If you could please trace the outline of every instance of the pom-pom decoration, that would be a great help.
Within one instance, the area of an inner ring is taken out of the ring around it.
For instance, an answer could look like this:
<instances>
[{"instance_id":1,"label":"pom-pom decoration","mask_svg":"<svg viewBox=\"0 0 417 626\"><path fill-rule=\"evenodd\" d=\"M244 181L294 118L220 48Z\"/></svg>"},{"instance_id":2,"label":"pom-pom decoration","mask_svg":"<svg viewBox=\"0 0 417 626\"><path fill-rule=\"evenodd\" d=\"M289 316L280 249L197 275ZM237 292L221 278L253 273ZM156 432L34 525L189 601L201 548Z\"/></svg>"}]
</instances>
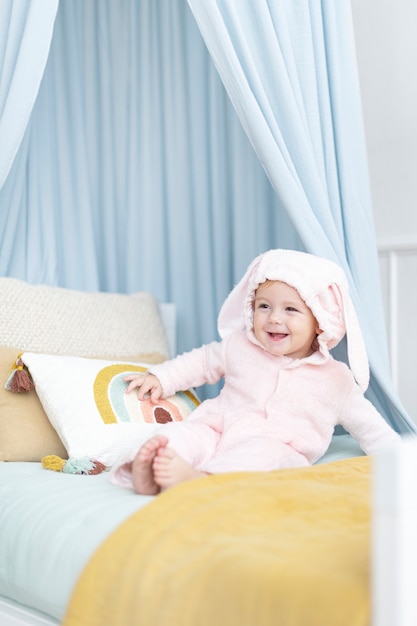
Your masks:
<instances>
[{"instance_id":1,"label":"pom-pom decoration","mask_svg":"<svg viewBox=\"0 0 417 626\"><path fill-rule=\"evenodd\" d=\"M41 459L42 467L49 470L71 474L84 475L92 475L99 474L106 470L106 465L96 460L91 459L87 457L79 458L70 457L67 461L55 455L49 455Z\"/></svg>"},{"instance_id":2,"label":"pom-pom decoration","mask_svg":"<svg viewBox=\"0 0 417 626\"><path fill-rule=\"evenodd\" d=\"M19 355L5 383L4 388L9 391L16 393L25 393L29 391L34 388L34 384L32 379L26 366L23 362Z\"/></svg>"}]
</instances>

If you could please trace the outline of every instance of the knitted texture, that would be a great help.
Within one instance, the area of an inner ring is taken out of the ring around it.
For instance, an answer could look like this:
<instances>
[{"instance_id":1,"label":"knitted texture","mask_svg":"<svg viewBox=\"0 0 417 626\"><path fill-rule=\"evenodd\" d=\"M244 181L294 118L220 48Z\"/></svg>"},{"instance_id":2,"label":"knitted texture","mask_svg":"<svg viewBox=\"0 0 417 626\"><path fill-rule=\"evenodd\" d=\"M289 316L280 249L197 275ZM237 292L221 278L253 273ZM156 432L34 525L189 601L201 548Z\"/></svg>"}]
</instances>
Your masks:
<instances>
[{"instance_id":1,"label":"knitted texture","mask_svg":"<svg viewBox=\"0 0 417 626\"><path fill-rule=\"evenodd\" d=\"M89 357L112 358L117 354L129 358L141 353L159 353L167 358L169 352L166 336L155 298L149 292L139 292L129 295L98 292L86 292L44 285L31 285L18 279L1 277L0 282L0 345L7 347L17 347L22 351L26 351Z\"/></svg>"}]
</instances>

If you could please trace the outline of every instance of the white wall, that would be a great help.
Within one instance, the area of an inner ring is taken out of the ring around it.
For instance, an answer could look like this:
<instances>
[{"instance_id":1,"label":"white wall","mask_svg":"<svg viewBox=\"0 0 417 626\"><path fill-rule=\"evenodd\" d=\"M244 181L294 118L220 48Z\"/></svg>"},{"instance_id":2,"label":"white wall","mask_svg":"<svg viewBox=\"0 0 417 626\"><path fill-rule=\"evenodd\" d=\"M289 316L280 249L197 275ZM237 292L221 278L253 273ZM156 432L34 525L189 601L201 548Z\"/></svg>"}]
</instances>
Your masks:
<instances>
[{"instance_id":1,"label":"white wall","mask_svg":"<svg viewBox=\"0 0 417 626\"><path fill-rule=\"evenodd\" d=\"M413 238L417 240L417 29L417 0L352 0L353 13L366 135L369 157L369 166L378 240Z\"/></svg>"},{"instance_id":2,"label":"white wall","mask_svg":"<svg viewBox=\"0 0 417 626\"><path fill-rule=\"evenodd\" d=\"M417 35L417 0L351 0L352 4L368 154L371 189L377 238L381 253L381 268L394 378L406 409L417 423ZM395 306L389 303L391 294ZM397 252L389 253L394 248Z\"/></svg>"}]
</instances>

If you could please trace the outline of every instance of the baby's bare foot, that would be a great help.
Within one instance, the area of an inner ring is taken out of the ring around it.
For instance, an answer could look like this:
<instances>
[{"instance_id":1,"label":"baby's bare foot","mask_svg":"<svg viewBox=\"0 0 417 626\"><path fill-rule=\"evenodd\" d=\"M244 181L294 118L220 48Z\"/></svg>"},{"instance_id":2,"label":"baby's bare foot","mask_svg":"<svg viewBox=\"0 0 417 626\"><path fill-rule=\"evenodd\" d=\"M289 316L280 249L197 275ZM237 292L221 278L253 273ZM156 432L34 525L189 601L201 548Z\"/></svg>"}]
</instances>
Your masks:
<instances>
[{"instance_id":1,"label":"baby's bare foot","mask_svg":"<svg viewBox=\"0 0 417 626\"><path fill-rule=\"evenodd\" d=\"M143 444L136 455L132 463L132 481L134 489L138 494L145 495L155 495L160 492L161 487L155 480L153 467L153 463L158 450L163 449L169 441L164 435L155 435Z\"/></svg>"},{"instance_id":2,"label":"baby's bare foot","mask_svg":"<svg viewBox=\"0 0 417 626\"><path fill-rule=\"evenodd\" d=\"M197 470L190 464L181 457L171 448L164 446L160 446L156 452L152 463L153 471L153 481L163 490L183 482L206 475L205 473Z\"/></svg>"}]
</instances>

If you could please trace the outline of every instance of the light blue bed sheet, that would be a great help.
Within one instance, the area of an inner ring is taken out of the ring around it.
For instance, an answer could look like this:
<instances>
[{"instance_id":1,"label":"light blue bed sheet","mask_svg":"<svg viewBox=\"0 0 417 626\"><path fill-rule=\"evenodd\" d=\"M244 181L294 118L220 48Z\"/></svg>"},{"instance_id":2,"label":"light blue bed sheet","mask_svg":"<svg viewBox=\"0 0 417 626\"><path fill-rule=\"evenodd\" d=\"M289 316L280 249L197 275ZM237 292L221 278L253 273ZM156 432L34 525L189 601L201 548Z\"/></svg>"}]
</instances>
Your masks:
<instances>
[{"instance_id":1,"label":"light blue bed sheet","mask_svg":"<svg viewBox=\"0 0 417 626\"><path fill-rule=\"evenodd\" d=\"M148 496L139 496L130 491L110 484L108 473L91 476L62 474L43 469L39 463L14 463L0 462L0 595L33 608L61 620L77 579L92 553L117 526L134 512L148 503L152 498Z\"/></svg>"},{"instance_id":2,"label":"light blue bed sheet","mask_svg":"<svg viewBox=\"0 0 417 626\"><path fill-rule=\"evenodd\" d=\"M79 476L57 473L43 469L36 463L10 463L0 462L0 595L43 612L59 621L63 618L72 591L80 573L95 550L111 532L134 512L148 503L153 497L136 495L131 491L110 484L108 473L92 476ZM328 451L320 463L356 456L363 454L355 440L346 434L335 437Z\"/></svg>"}]
</instances>

